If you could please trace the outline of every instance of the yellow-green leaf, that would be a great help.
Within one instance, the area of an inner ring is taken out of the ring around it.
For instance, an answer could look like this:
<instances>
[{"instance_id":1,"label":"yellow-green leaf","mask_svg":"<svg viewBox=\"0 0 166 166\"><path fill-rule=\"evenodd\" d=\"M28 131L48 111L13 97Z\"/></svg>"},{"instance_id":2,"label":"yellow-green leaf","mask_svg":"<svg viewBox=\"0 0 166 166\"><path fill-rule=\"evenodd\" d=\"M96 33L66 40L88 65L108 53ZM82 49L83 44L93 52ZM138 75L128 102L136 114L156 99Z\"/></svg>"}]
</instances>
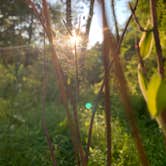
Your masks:
<instances>
[{"instance_id":1,"label":"yellow-green leaf","mask_svg":"<svg viewBox=\"0 0 166 166\"><path fill-rule=\"evenodd\" d=\"M147 80L145 79L143 74L139 68L138 69L138 80L139 86L141 90L142 94L144 97L145 101L147 101L147 93L146 95L147 87Z\"/></svg>"},{"instance_id":2,"label":"yellow-green leaf","mask_svg":"<svg viewBox=\"0 0 166 166\"><path fill-rule=\"evenodd\" d=\"M153 74L148 85L147 90L147 105L152 118L156 117L157 116L159 112L158 113L157 103L158 101L157 100L158 92L160 87L161 81L160 75L158 73L154 73L156 74Z\"/></svg>"},{"instance_id":3,"label":"yellow-green leaf","mask_svg":"<svg viewBox=\"0 0 166 166\"><path fill-rule=\"evenodd\" d=\"M140 51L141 56L145 59L145 58L149 57L150 54L153 46L153 35L152 31L146 31L148 32L143 32L142 36L139 43ZM150 30L151 28L150 29L150 25L148 22L147 28L145 28Z\"/></svg>"},{"instance_id":4,"label":"yellow-green leaf","mask_svg":"<svg viewBox=\"0 0 166 166\"><path fill-rule=\"evenodd\" d=\"M166 84L165 80L162 80L160 86L159 91L158 89L157 100L157 106L158 112L160 112L164 110L166 110Z\"/></svg>"}]
</instances>

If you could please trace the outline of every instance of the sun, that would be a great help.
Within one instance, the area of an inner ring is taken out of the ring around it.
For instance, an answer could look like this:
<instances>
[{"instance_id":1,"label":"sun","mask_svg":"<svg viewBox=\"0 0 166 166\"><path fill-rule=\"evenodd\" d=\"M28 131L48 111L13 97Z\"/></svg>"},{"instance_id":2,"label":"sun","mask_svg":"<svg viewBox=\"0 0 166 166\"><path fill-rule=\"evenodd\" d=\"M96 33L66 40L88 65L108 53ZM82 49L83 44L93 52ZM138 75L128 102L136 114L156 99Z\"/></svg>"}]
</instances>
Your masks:
<instances>
[{"instance_id":1,"label":"sun","mask_svg":"<svg viewBox=\"0 0 166 166\"><path fill-rule=\"evenodd\" d=\"M81 42L81 38L74 30L71 37L70 35L69 42L71 45L79 44Z\"/></svg>"}]
</instances>

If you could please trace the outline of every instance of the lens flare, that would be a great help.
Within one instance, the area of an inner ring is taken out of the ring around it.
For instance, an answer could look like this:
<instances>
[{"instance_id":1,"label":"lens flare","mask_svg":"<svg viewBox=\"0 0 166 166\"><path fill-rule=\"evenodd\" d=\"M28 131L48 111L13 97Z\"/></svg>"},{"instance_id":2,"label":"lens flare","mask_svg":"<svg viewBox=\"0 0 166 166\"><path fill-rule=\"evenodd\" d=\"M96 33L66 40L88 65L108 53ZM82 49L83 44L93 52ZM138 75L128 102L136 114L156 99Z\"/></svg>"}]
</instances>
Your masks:
<instances>
[{"instance_id":1,"label":"lens flare","mask_svg":"<svg viewBox=\"0 0 166 166\"><path fill-rule=\"evenodd\" d=\"M92 103L88 102L85 104L85 108L87 109L91 109L92 107Z\"/></svg>"},{"instance_id":2,"label":"lens flare","mask_svg":"<svg viewBox=\"0 0 166 166\"><path fill-rule=\"evenodd\" d=\"M69 40L69 43L73 45L78 44L80 43L81 39L82 38L78 35L77 35L75 31L72 33L72 35Z\"/></svg>"}]
</instances>

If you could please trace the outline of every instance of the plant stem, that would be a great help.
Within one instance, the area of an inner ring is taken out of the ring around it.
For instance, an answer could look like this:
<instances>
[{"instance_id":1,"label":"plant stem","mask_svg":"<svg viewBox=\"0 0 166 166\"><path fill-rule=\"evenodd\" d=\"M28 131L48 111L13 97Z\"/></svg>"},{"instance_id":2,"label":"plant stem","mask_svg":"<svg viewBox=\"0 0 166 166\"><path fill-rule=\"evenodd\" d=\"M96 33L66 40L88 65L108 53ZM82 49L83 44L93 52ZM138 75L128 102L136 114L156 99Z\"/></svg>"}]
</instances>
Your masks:
<instances>
[{"instance_id":1,"label":"plant stem","mask_svg":"<svg viewBox=\"0 0 166 166\"><path fill-rule=\"evenodd\" d=\"M112 11L114 22L116 33L116 38L118 42L120 38L119 33L119 29L116 15L115 10L115 0L111 0Z\"/></svg>"},{"instance_id":2,"label":"plant stem","mask_svg":"<svg viewBox=\"0 0 166 166\"><path fill-rule=\"evenodd\" d=\"M137 128L135 116L134 116L130 100L128 92L127 82L126 81L123 70L121 65L120 58L120 50L119 46L112 33L109 29L108 27L107 18L106 20L105 5L104 0L101 0L102 8L103 20L104 38L105 39L107 39L107 42L105 42L105 45L108 45L109 50L112 57L114 61L115 70L115 74L119 83L119 88L121 96L122 101L126 112L125 112L127 116L133 137L134 137L136 146L139 154L140 156L141 162L143 166L148 166L149 164L142 142L138 128Z\"/></svg>"},{"instance_id":3,"label":"plant stem","mask_svg":"<svg viewBox=\"0 0 166 166\"><path fill-rule=\"evenodd\" d=\"M107 150L107 162L106 164L107 166L111 166L111 155L112 157L111 148L112 143L111 130L111 110L110 97L110 93L109 76L109 58L110 48L108 34L109 30L107 24L105 13L105 5L104 0L101 1L102 5L102 9L103 23L103 34L104 38L103 45L103 50L102 54L103 54L104 65L104 69L105 75L104 74L105 80L105 114L106 132Z\"/></svg>"},{"instance_id":4,"label":"plant stem","mask_svg":"<svg viewBox=\"0 0 166 166\"><path fill-rule=\"evenodd\" d=\"M160 127L163 133L165 146L166 146L166 117L165 119L166 115L166 110L165 110L161 112L156 119L157 122L159 126L159 129Z\"/></svg>"},{"instance_id":5,"label":"plant stem","mask_svg":"<svg viewBox=\"0 0 166 166\"><path fill-rule=\"evenodd\" d=\"M160 75L163 79L164 75L164 63L162 54L162 50L160 42L158 27L157 18L156 4L156 0L150 0L150 4L151 16L153 27L153 31L155 42L156 49L157 55L158 70L160 74Z\"/></svg>"}]
</instances>

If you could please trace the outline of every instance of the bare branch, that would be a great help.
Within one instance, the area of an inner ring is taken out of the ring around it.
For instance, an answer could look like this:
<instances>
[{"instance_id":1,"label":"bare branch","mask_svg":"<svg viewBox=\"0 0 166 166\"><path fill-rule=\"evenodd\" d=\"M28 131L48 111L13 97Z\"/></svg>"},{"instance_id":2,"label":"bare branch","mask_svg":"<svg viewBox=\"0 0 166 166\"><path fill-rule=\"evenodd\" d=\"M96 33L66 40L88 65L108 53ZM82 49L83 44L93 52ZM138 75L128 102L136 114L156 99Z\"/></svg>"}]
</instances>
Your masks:
<instances>
[{"instance_id":1,"label":"bare branch","mask_svg":"<svg viewBox=\"0 0 166 166\"><path fill-rule=\"evenodd\" d=\"M42 0L43 8L43 17L42 19L37 11L36 13L36 8L34 3L30 0L27 0L26 3L31 6L33 11L36 15L40 21L44 29L47 34L47 36L51 45L52 56L52 60L54 67L57 79L57 83L59 88L62 101L63 104L66 110L67 119L68 121L69 127L71 131L71 138L74 148L75 153L78 154L80 151L80 156L83 152L83 149L81 143L79 139L76 131L76 127L70 112L69 110L68 103L67 94L65 84L64 74L58 59L56 51L54 44L55 36L52 32L51 22L48 5L46 0ZM85 157L81 156L82 160ZM43 21L44 19L44 23Z\"/></svg>"},{"instance_id":2,"label":"bare branch","mask_svg":"<svg viewBox=\"0 0 166 166\"><path fill-rule=\"evenodd\" d=\"M137 15L136 17L135 11L132 6L130 2L129 4L129 7L131 11L133 18L140 31L144 32L148 32L149 30L144 29L141 25L139 21Z\"/></svg>"},{"instance_id":3,"label":"bare branch","mask_svg":"<svg viewBox=\"0 0 166 166\"><path fill-rule=\"evenodd\" d=\"M102 85L100 87L99 91L94 102L94 104L91 118L89 127L88 132L88 139L86 149L86 153L85 160L86 158L86 163L88 163L89 153L89 149L91 145L92 132L94 120L95 114L97 110L97 106L101 95L103 91L105 83L105 76L102 83ZM110 70L113 68L111 68L113 63L113 59L109 65L109 72L110 74Z\"/></svg>"},{"instance_id":4,"label":"bare branch","mask_svg":"<svg viewBox=\"0 0 166 166\"><path fill-rule=\"evenodd\" d=\"M136 38L135 41L135 48L139 59L139 63L141 67L141 69L144 75L146 74L146 70L144 64L140 51L139 42L138 38Z\"/></svg>"},{"instance_id":5,"label":"bare branch","mask_svg":"<svg viewBox=\"0 0 166 166\"><path fill-rule=\"evenodd\" d=\"M128 19L124 29L121 36L120 37L118 44L118 48L120 49L121 45L123 40L128 27L130 22L132 18L132 14L131 14ZM133 8L134 12L136 9L138 4L138 0L136 0L135 4Z\"/></svg>"},{"instance_id":6,"label":"bare branch","mask_svg":"<svg viewBox=\"0 0 166 166\"><path fill-rule=\"evenodd\" d=\"M67 28L71 30L70 31L72 30L72 18L71 11L72 13L71 8L71 0L66 0L66 18L67 24Z\"/></svg>"},{"instance_id":7,"label":"bare branch","mask_svg":"<svg viewBox=\"0 0 166 166\"><path fill-rule=\"evenodd\" d=\"M119 35L119 31L117 19L115 9L115 0L111 0L112 9L113 17L115 26L116 34L116 38L118 42L120 37Z\"/></svg>"},{"instance_id":8,"label":"bare branch","mask_svg":"<svg viewBox=\"0 0 166 166\"><path fill-rule=\"evenodd\" d=\"M104 38L103 43L103 51L102 51L104 63L104 68L105 76L104 74L105 80L105 117L106 129L106 133L107 151L107 161L106 165L109 166L111 166L111 159L112 155L111 148L112 144L111 121L111 110L110 97L110 93L109 76L109 60L110 46L108 34L109 34L109 29L107 25L106 15L105 6L104 0L101 1L102 5L102 9L103 25L103 34Z\"/></svg>"},{"instance_id":9,"label":"bare branch","mask_svg":"<svg viewBox=\"0 0 166 166\"><path fill-rule=\"evenodd\" d=\"M158 70L162 78L164 77L164 63L163 59L162 50L160 42L158 27L157 18L156 4L156 0L150 0L150 4L151 16L153 27L153 31L155 42L156 49L157 55Z\"/></svg>"},{"instance_id":10,"label":"bare branch","mask_svg":"<svg viewBox=\"0 0 166 166\"><path fill-rule=\"evenodd\" d=\"M48 146L50 151L50 155L53 163L53 166L56 166L57 164L55 157L54 149L54 145L53 144L50 136L48 130L45 117L46 107L46 103L47 87L48 78L47 71L47 65L46 67L47 62L46 58L45 45L45 32L44 34L44 59L43 57L44 61L43 71L44 73L43 81L42 85L43 83L42 94L42 125L46 139L47 139Z\"/></svg>"},{"instance_id":11,"label":"bare branch","mask_svg":"<svg viewBox=\"0 0 166 166\"><path fill-rule=\"evenodd\" d=\"M148 160L147 159L143 145L141 140L139 131L136 124L136 120L134 115L129 97L127 84L122 67L120 61L120 56L119 58L120 52L120 50L118 44L113 35L110 31L108 27L108 25L105 14L104 9L105 11L104 0L100 1L102 2L103 18L104 22L103 21L105 32L106 30L104 37L105 38L107 39L107 43L104 44L110 45L107 47L110 48L110 53L114 61L115 65L115 76L116 76L119 83L119 88L121 96L122 102L125 108L125 112L127 116L131 130L133 137L134 137L136 146L140 156L141 161L143 166L148 166L149 164Z\"/></svg>"},{"instance_id":12,"label":"bare branch","mask_svg":"<svg viewBox=\"0 0 166 166\"><path fill-rule=\"evenodd\" d=\"M25 3L31 8L32 8L33 13L34 13L39 20L43 27L46 33L48 34L44 19L44 17L42 17L42 14L40 14L35 5L33 1L31 0L25 0Z\"/></svg>"},{"instance_id":13,"label":"bare branch","mask_svg":"<svg viewBox=\"0 0 166 166\"><path fill-rule=\"evenodd\" d=\"M89 36L90 28L93 15L94 4L95 0L91 0L90 3L89 12L86 26L86 36Z\"/></svg>"}]
</instances>

